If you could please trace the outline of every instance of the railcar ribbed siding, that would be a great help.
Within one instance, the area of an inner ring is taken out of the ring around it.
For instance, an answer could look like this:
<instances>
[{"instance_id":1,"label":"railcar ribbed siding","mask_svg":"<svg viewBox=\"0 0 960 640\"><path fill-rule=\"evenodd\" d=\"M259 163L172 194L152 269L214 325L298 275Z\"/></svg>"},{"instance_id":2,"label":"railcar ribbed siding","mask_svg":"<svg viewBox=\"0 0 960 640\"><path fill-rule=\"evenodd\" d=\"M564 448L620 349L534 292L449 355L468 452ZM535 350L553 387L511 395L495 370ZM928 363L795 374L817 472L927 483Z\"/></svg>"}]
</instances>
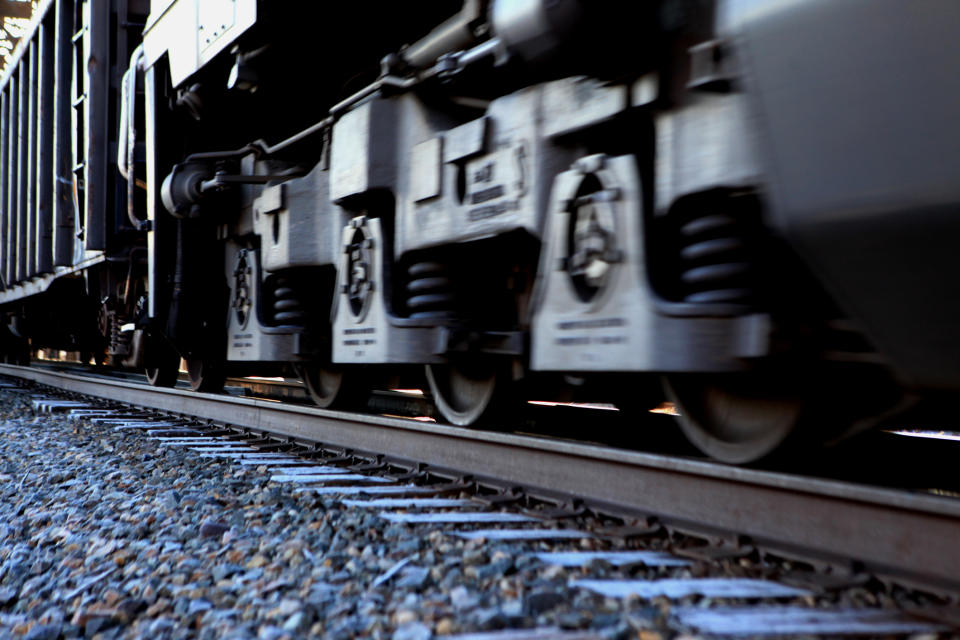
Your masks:
<instances>
[{"instance_id":1,"label":"railcar ribbed siding","mask_svg":"<svg viewBox=\"0 0 960 640\"><path fill-rule=\"evenodd\" d=\"M10 250L7 262L7 282L14 284L17 280L18 247L17 247L19 223L18 218L18 167L19 145L18 141L20 121L19 114L19 71L10 78L7 87L7 94L10 102L8 122L9 135L8 140L9 145L7 171L7 208L8 214L7 237Z\"/></svg>"},{"instance_id":2,"label":"railcar ribbed siding","mask_svg":"<svg viewBox=\"0 0 960 640\"><path fill-rule=\"evenodd\" d=\"M54 12L49 11L41 23L38 39L39 43L38 111L37 116L38 129L37 146L37 203L36 207L38 223L37 230L37 245L36 270L40 275L53 271L53 139L55 134L54 103L55 81L55 41L56 29Z\"/></svg>"},{"instance_id":3,"label":"railcar ribbed siding","mask_svg":"<svg viewBox=\"0 0 960 640\"><path fill-rule=\"evenodd\" d=\"M72 0L57 0L55 14L56 37L55 50L55 89L53 152L52 161L54 166L53 187L54 198L53 209L54 220L53 253L55 266L67 266L72 264L75 222L71 177L72 164L71 155L71 112L70 83L57 80L70 77L72 69L72 50L71 39L74 29Z\"/></svg>"},{"instance_id":4,"label":"railcar ribbed siding","mask_svg":"<svg viewBox=\"0 0 960 640\"><path fill-rule=\"evenodd\" d=\"M108 159L110 140L110 19L113 3L109 0L93 0L87 4L74 0L49 0L40 3L4 74L0 94L0 278L6 289L29 279L54 273L56 267L71 267L90 257L89 251L104 251L108 243L108 190L111 183Z\"/></svg>"}]
</instances>

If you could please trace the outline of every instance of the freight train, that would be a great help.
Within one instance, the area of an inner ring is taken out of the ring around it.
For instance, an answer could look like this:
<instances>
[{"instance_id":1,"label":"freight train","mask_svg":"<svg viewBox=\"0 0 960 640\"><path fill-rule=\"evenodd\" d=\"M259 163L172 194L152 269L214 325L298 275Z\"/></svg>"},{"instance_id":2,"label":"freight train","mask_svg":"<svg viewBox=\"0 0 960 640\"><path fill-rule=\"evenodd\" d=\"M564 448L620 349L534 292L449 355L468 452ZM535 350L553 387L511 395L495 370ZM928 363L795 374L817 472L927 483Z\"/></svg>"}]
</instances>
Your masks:
<instances>
[{"instance_id":1,"label":"freight train","mask_svg":"<svg viewBox=\"0 0 960 640\"><path fill-rule=\"evenodd\" d=\"M0 348L8 361L25 361L38 348L67 349L113 366L144 370L153 385L173 385L182 359L194 390L217 391L227 375L298 374L322 408L355 407L372 388L421 375L442 417L458 426L501 420L520 402L533 398L582 398L617 403L629 421L666 399L677 405L682 432L711 457L741 463L869 427L907 407L951 397L960 387L960 278L956 278L960 191L960 4L938 0L654 0L642 2L567 0L490 0L322 3L233 0L42 0L3 75L0 93Z\"/></svg>"}]
</instances>

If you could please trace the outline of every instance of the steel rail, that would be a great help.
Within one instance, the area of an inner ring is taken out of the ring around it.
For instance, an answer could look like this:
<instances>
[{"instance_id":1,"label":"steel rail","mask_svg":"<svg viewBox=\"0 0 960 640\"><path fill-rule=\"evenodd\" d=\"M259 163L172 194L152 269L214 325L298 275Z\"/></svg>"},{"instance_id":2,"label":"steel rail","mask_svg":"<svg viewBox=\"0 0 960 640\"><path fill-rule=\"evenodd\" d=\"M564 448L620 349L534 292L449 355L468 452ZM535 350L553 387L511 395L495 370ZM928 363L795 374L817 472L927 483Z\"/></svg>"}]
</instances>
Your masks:
<instances>
[{"instance_id":1,"label":"steel rail","mask_svg":"<svg viewBox=\"0 0 960 640\"><path fill-rule=\"evenodd\" d=\"M655 516L668 526L745 535L761 547L834 562L861 563L866 571L934 589L960 592L960 500L696 461L530 436L487 432L385 417L350 414L261 400L149 387L145 385L0 364L0 373L77 393L266 432L303 441L312 441L458 471L483 480L523 487L532 495L568 495L616 512Z\"/></svg>"}]
</instances>

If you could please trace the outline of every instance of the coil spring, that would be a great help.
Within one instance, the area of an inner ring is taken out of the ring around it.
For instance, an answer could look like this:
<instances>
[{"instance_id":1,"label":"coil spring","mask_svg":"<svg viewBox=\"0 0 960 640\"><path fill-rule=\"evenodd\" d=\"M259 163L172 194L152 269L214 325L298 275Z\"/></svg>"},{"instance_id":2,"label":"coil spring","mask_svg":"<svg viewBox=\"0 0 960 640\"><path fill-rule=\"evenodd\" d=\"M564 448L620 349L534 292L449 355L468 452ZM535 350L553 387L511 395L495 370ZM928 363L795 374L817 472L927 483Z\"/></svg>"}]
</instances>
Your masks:
<instances>
[{"instance_id":1,"label":"coil spring","mask_svg":"<svg viewBox=\"0 0 960 640\"><path fill-rule=\"evenodd\" d=\"M412 264L407 270L406 303L411 318L447 318L454 315L456 300L455 282L448 265L443 263L426 261Z\"/></svg>"},{"instance_id":2,"label":"coil spring","mask_svg":"<svg viewBox=\"0 0 960 640\"><path fill-rule=\"evenodd\" d=\"M110 324L110 347L109 351L111 355L127 355L130 351L132 340L132 332L122 332L122 326L127 322L124 318L114 312L110 312L109 318Z\"/></svg>"},{"instance_id":3,"label":"coil spring","mask_svg":"<svg viewBox=\"0 0 960 640\"><path fill-rule=\"evenodd\" d=\"M684 223L680 228L681 283L684 301L694 303L720 303L749 304L754 298L753 276L754 270L750 244L744 223L732 214L716 213L702 216Z\"/></svg>"},{"instance_id":4,"label":"coil spring","mask_svg":"<svg viewBox=\"0 0 960 640\"><path fill-rule=\"evenodd\" d=\"M304 304L298 296L297 290L290 279L285 277L279 277L275 279L273 293L273 320L276 325L285 326L302 327L306 324L307 315Z\"/></svg>"}]
</instances>

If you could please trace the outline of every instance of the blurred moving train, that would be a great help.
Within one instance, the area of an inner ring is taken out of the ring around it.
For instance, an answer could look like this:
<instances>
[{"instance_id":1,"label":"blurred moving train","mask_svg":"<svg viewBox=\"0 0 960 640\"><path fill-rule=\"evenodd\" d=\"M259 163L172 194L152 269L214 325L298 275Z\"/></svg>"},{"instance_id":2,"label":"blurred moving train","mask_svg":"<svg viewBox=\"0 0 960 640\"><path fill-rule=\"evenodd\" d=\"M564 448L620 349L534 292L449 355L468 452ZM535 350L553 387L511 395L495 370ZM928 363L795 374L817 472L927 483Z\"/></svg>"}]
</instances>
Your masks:
<instances>
[{"instance_id":1,"label":"blurred moving train","mask_svg":"<svg viewBox=\"0 0 960 640\"><path fill-rule=\"evenodd\" d=\"M631 415L669 398L679 406L684 433L709 455L731 462L750 462L802 440L820 441L865 428L917 402L939 401L960 389L960 283L956 242L960 228L960 3L931 0L654 0L647 2L520 0L292 3L245 0L42 0L3 77L0 98L0 346L7 361L24 361L38 348L68 349L120 367L145 369L153 385L173 385L182 356L195 390L218 390L226 375L298 372L321 407L351 407L370 389L399 376L424 375L440 414L458 426L494 419L524 398L576 397L616 403Z\"/></svg>"}]
</instances>

